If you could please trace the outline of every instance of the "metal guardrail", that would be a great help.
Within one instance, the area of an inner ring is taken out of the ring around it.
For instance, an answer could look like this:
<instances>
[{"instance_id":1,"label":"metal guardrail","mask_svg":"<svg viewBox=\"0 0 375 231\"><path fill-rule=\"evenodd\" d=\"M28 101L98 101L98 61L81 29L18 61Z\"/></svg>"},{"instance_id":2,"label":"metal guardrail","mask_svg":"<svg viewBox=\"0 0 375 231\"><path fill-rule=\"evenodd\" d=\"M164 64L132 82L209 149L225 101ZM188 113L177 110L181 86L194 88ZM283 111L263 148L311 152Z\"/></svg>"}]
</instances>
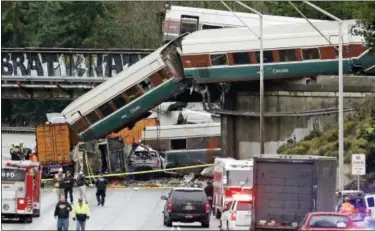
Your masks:
<instances>
[{"instance_id":1,"label":"metal guardrail","mask_svg":"<svg viewBox=\"0 0 375 231\"><path fill-rule=\"evenodd\" d=\"M1 52L12 52L43 53L96 53L109 53L114 54L119 53L124 54L122 53L137 54L148 54L156 50L154 49L145 49L137 48L139 49L125 48L106 48L102 49L94 48L54 48L32 47L24 47L22 48L1 48Z\"/></svg>"},{"instance_id":2,"label":"metal guardrail","mask_svg":"<svg viewBox=\"0 0 375 231\"><path fill-rule=\"evenodd\" d=\"M312 116L316 116L334 114L338 113L340 111L336 108L328 108L326 109L322 109L306 111L296 112L265 112L265 117L297 117ZM213 113L221 115L232 115L236 116L255 117L259 117L261 113L257 112L243 111L223 110L212 110L211 113ZM344 108L343 110L344 112L348 112L355 111L355 109L353 108Z\"/></svg>"},{"instance_id":3,"label":"metal guardrail","mask_svg":"<svg viewBox=\"0 0 375 231\"><path fill-rule=\"evenodd\" d=\"M2 126L1 128L1 132L4 133L33 133L35 132L35 128L33 127L14 127Z\"/></svg>"},{"instance_id":4,"label":"metal guardrail","mask_svg":"<svg viewBox=\"0 0 375 231\"><path fill-rule=\"evenodd\" d=\"M56 82L67 83L65 82L72 83L101 83L107 80L112 77L74 77L54 76L5 76L1 75L1 81L4 82L10 81L35 82Z\"/></svg>"}]
</instances>

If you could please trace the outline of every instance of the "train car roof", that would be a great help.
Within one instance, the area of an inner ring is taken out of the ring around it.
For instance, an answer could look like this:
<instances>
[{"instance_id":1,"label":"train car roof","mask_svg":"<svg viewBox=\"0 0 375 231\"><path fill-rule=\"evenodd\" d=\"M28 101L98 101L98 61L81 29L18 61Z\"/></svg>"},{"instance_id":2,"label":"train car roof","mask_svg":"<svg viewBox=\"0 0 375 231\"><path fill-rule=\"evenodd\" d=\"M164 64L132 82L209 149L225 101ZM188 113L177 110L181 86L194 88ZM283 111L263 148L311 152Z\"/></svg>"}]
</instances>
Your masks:
<instances>
[{"instance_id":1,"label":"train car roof","mask_svg":"<svg viewBox=\"0 0 375 231\"><path fill-rule=\"evenodd\" d=\"M215 25L237 26L240 27L246 26L234 15L229 11L209 9L203 8L198 8L179 6L171 6L171 9L166 11L165 19L180 20L182 15L199 16L199 22L204 23ZM295 23L305 22L305 18L288 17L284 16L268 15L263 15L263 21L264 25L288 24ZM259 25L259 15L252 13L236 12L237 16L241 17L241 19L247 23L254 25ZM311 19L312 22L321 22L326 20Z\"/></svg>"},{"instance_id":2,"label":"train car roof","mask_svg":"<svg viewBox=\"0 0 375 231\"><path fill-rule=\"evenodd\" d=\"M70 113L72 113L76 111L78 107L94 99L99 99L96 97L100 97L100 93L101 93L115 86L120 82L127 78L128 78L141 69L145 66L151 64L151 62L160 57L160 52L170 44L166 44L159 48L149 55L145 57L126 69L121 72L115 76L110 78L93 89L84 94L72 102L66 107L64 109L61 113L62 113L70 123L69 117L71 117ZM109 100L104 98L100 104ZM130 87L131 86L124 86L123 91L127 89L125 87ZM150 74L146 73L145 75ZM116 95L114 92L114 96Z\"/></svg>"},{"instance_id":3,"label":"train car roof","mask_svg":"<svg viewBox=\"0 0 375 231\"><path fill-rule=\"evenodd\" d=\"M220 123L204 123L200 124L190 124L165 126L161 126L157 127L158 126L146 127L143 139L147 140L160 139L184 139L189 138L215 137L220 136L221 132L221 128Z\"/></svg>"},{"instance_id":4,"label":"train car roof","mask_svg":"<svg viewBox=\"0 0 375 231\"><path fill-rule=\"evenodd\" d=\"M149 126L145 127L146 131L159 130L173 130L177 129L194 128L201 128L216 127L220 127L222 123L218 122L212 122L210 123L191 124L167 125L163 126Z\"/></svg>"},{"instance_id":5,"label":"train car roof","mask_svg":"<svg viewBox=\"0 0 375 231\"><path fill-rule=\"evenodd\" d=\"M182 42L183 54L217 53L220 53L230 51L238 51L259 50L259 38L252 33L248 28L229 28L213 30L203 30L197 31L185 37ZM271 26L263 28L264 41L263 45L265 49L287 48L298 47L304 47L324 45L330 45L313 27L306 22L305 24L298 24ZM329 21L331 22L319 22L314 24L327 38L328 36L333 44L338 43L338 23ZM360 43L364 41L362 37L359 36L349 35L351 26L356 24L356 20L345 20L343 23L344 42L355 42ZM252 31L259 35L259 27L251 27Z\"/></svg>"}]
</instances>

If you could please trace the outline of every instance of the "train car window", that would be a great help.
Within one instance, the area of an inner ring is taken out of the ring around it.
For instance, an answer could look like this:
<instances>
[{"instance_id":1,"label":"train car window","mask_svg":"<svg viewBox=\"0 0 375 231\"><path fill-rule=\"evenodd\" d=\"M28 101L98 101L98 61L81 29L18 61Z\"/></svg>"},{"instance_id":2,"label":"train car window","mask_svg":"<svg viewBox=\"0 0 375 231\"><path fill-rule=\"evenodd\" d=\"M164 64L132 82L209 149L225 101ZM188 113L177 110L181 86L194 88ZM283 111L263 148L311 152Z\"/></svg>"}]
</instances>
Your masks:
<instances>
[{"instance_id":1,"label":"train car window","mask_svg":"<svg viewBox=\"0 0 375 231\"><path fill-rule=\"evenodd\" d=\"M227 65L228 63L227 59L227 55L225 54L217 54L213 55L210 55L211 62L212 66L221 65Z\"/></svg>"},{"instance_id":2,"label":"train car window","mask_svg":"<svg viewBox=\"0 0 375 231\"><path fill-rule=\"evenodd\" d=\"M108 102L99 107L99 109L102 113L104 117L106 117L111 114L114 110L112 108L109 104Z\"/></svg>"},{"instance_id":3,"label":"train car window","mask_svg":"<svg viewBox=\"0 0 375 231\"><path fill-rule=\"evenodd\" d=\"M126 90L125 94L127 95L129 101L128 103L134 100L140 96L142 95L141 89L140 91L138 84L137 86L137 84L130 88L131 89Z\"/></svg>"},{"instance_id":4,"label":"train car window","mask_svg":"<svg viewBox=\"0 0 375 231\"><path fill-rule=\"evenodd\" d=\"M187 140L185 139L173 139L175 140L170 140L171 144L171 150L177 150L186 149L187 145Z\"/></svg>"},{"instance_id":5,"label":"train car window","mask_svg":"<svg viewBox=\"0 0 375 231\"><path fill-rule=\"evenodd\" d=\"M181 17L180 30L180 34L183 34L187 32L191 33L198 30L199 21L199 17L195 16L182 15Z\"/></svg>"},{"instance_id":6,"label":"train car window","mask_svg":"<svg viewBox=\"0 0 375 231\"><path fill-rule=\"evenodd\" d=\"M100 120L100 119L96 113L95 114L95 110L93 111L87 115L86 116L87 120L92 124L93 124L99 120Z\"/></svg>"},{"instance_id":7,"label":"train car window","mask_svg":"<svg viewBox=\"0 0 375 231\"><path fill-rule=\"evenodd\" d=\"M248 52L240 52L236 53L232 53L234 62L234 64L242 65L240 64L249 64L251 63L250 58L250 56Z\"/></svg>"},{"instance_id":8,"label":"train car window","mask_svg":"<svg viewBox=\"0 0 375 231\"><path fill-rule=\"evenodd\" d=\"M121 94L119 95L113 99L112 100L113 104L115 105L117 109L119 109L126 105L126 101L124 97Z\"/></svg>"},{"instance_id":9,"label":"train car window","mask_svg":"<svg viewBox=\"0 0 375 231\"><path fill-rule=\"evenodd\" d=\"M317 48L312 48L308 49L302 49L302 55L304 60L309 60L320 59L319 49Z\"/></svg>"},{"instance_id":10,"label":"train car window","mask_svg":"<svg viewBox=\"0 0 375 231\"><path fill-rule=\"evenodd\" d=\"M280 62L286 62L297 61L297 58L295 54L295 50L293 49L286 49L284 50L280 50L278 51L280 60Z\"/></svg>"},{"instance_id":11,"label":"train car window","mask_svg":"<svg viewBox=\"0 0 375 231\"><path fill-rule=\"evenodd\" d=\"M160 85L162 82L163 84L163 79L162 75L158 72L154 74L150 77L150 79L151 83L156 87Z\"/></svg>"},{"instance_id":12,"label":"train car window","mask_svg":"<svg viewBox=\"0 0 375 231\"><path fill-rule=\"evenodd\" d=\"M273 56L273 52L271 51L264 51L263 54L263 62L266 63L274 62ZM258 63L260 63L260 53L258 50L256 53L255 51L256 61Z\"/></svg>"},{"instance_id":13,"label":"train car window","mask_svg":"<svg viewBox=\"0 0 375 231\"><path fill-rule=\"evenodd\" d=\"M78 133L79 133L86 130L89 126L89 125L85 118L83 117L82 117L72 125L73 130L77 132Z\"/></svg>"},{"instance_id":14,"label":"train car window","mask_svg":"<svg viewBox=\"0 0 375 231\"><path fill-rule=\"evenodd\" d=\"M213 29L220 29L224 27L220 26L208 25L203 24L202 26L202 30Z\"/></svg>"},{"instance_id":15,"label":"train car window","mask_svg":"<svg viewBox=\"0 0 375 231\"><path fill-rule=\"evenodd\" d=\"M168 71L169 70L165 68L159 71L159 72L162 78L163 83L164 82L168 80L173 77L173 74Z\"/></svg>"},{"instance_id":16,"label":"train car window","mask_svg":"<svg viewBox=\"0 0 375 231\"><path fill-rule=\"evenodd\" d=\"M149 78L146 79L139 83L139 84L144 91L145 93L152 89L153 87L151 81L150 82Z\"/></svg>"}]
</instances>

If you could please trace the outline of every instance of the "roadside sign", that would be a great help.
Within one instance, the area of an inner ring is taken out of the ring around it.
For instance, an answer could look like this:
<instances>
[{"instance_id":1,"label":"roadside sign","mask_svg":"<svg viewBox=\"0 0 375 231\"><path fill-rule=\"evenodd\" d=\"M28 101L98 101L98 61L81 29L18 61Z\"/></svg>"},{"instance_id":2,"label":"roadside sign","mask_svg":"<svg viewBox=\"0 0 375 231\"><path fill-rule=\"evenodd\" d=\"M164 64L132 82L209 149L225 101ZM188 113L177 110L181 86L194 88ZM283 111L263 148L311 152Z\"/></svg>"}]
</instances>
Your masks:
<instances>
[{"instance_id":1,"label":"roadside sign","mask_svg":"<svg viewBox=\"0 0 375 231\"><path fill-rule=\"evenodd\" d=\"M351 162L352 168L352 175L358 175L358 176L362 175L366 175L366 155L364 154L352 154L352 164Z\"/></svg>"}]
</instances>

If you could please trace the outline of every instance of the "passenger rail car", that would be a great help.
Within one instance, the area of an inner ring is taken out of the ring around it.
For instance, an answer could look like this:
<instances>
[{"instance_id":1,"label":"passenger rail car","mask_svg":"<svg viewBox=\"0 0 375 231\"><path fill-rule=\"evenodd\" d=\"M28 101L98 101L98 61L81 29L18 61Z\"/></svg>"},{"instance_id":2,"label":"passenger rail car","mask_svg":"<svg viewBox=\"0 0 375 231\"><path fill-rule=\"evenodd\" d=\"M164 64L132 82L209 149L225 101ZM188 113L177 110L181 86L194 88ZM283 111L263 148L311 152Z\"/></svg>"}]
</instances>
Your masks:
<instances>
[{"instance_id":1,"label":"passenger rail car","mask_svg":"<svg viewBox=\"0 0 375 231\"><path fill-rule=\"evenodd\" d=\"M338 51L334 48L338 46L338 27L337 22L319 22L314 24L330 41L333 46L325 39L309 24L283 25L264 28L264 79L272 79L302 77L311 77L319 75L333 75L338 74ZM260 57L259 46L259 39L250 32L248 28L232 28L228 29L197 31L184 38L182 43L183 51L181 55L183 62L186 78L192 78L198 83L259 80ZM375 74L375 56L369 52L363 37L352 35L351 30L355 24L355 20L348 20L343 22L343 59L343 73L354 73L363 72L369 74ZM255 26L252 31L260 31Z\"/></svg>"},{"instance_id":2,"label":"passenger rail car","mask_svg":"<svg viewBox=\"0 0 375 231\"><path fill-rule=\"evenodd\" d=\"M125 127L132 127L137 121L150 115L149 110L153 108L169 98L185 89L184 74L177 48L181 46L181 39L188 34L185 34L163 46L117 75L109 79L80 97L67 106L62 112L63 115L73 130L77 132L82 141L87 141L104 137Z\"/></svg>"},{"instance_id":3,"label":"passenger rail car","mask_svg":"<svg viewBox=\"0 0 375 231\"><path fill-rule=\"evenodd\" d=\"M170 6L170 8L165 10L165 15L162 27L164 41L167 42L187 32L191 33L198 30L229 28L240 27L246 27L235 15L229 11L226 11L209 9L188 7L176 6ZM263 15L263 22L264 26L287 24L305 23L307 21L303 18L299 18L268 15ZM259 26L259 18L258 14L237 12L236 13L247 25L254 26ZM309 19L313 22L322 22L326 20Z\"/></svg>"}]
</instances>

